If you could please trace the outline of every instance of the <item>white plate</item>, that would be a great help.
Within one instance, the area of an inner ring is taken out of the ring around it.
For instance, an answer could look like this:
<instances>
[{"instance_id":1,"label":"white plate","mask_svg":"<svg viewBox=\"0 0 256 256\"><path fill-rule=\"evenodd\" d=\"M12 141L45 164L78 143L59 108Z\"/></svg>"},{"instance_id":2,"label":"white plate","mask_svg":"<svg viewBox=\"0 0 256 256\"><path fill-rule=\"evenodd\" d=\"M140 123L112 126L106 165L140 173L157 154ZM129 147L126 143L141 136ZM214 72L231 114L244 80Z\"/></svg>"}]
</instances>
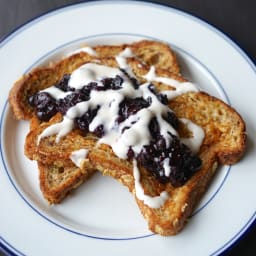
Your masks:
<instances>
[{"instance_id":1,"label":"white plate","mask_svg":"<svg viewBox=\"0 0 256 256\"><path fill-rule=\"evenodd\" d=\"M255 103L256 70L251 61L231 40L211 26L192 16L171 8L139 2L102 1L79 4L54 11L34 20L17 30L0 44L1 92L0 96L1 130L0 196L0 241L5 250L18 255L128 255L147 252L147 255L165 254L180 255L218 255L238 239L255 219L256 193L255 150L256 134L255 117L252 108ZM110 178L102 177L98 174L78 189L60 205L48 207L39 190L36 165L25 158L23 152L24 138L28 129L28 123L13 120L7 100L9 91L14 81L33 67L43 64L51 59L55 59L85 42L90 44L115 43L135 41L142 38L157 39L168 42L176 52L184 74L204 90L223 99L237 109L246 121L249 140L246 155L241 162L231 167L221 167L209 189L183 231L176 237L161 237L150 233L132 197L126 189Z\"/></svg>"}]
</instances>

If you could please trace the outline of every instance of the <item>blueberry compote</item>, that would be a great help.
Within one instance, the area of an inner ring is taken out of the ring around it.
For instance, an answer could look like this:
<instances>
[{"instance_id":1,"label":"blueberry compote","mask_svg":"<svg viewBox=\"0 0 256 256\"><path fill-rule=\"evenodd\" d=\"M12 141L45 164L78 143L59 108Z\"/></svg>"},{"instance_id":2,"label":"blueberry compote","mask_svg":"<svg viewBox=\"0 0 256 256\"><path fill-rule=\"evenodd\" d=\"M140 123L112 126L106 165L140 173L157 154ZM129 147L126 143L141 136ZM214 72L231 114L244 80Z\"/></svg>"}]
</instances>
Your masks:
<instances>
[{"instance_id":1,"label":"blueberry compote","mask_svg":"<svg viewBox=\"0 0 256 256\"><path fill-rule=\"evenodd\" d=\"M169 182L175 187L183 185L201 166L201 160L195 155L191 151L187 146L180 142L177 136L170 133L168 142L161 134L159 124L156 117L152 117L148 127L151 137L149 145L144 145L139 153L135 153L131 146L126 154L129 160L136 158L138 164L144 167L163 184ZM47 121L59 111L63 116L70 108L78 103L90 100L92 90L93 91L118 90L122 88L123 80L121 76L117 75L113 78L105 78L98 82L91 82L78 89L71 88L68 84L71 75L64 75L61 81L54 85L57 88L66 94L64 98L56 99L52 97L49 93L42 91L29 98L30 105L35 108L38 118L43 121ZM134 115L143 108L148 108L152 102L152 98L144 98L140 97L130 98L125 97L119 105L118 115L116 120L117 126L125 121L129 116ZM96 116L100 106L88 109L82 116L76 117L74 121L75 127L79 129L85 134L89 132L89 125ZM162 117L167 122L175 129L177 130L179 126L179 120L171 110ZM167 105L168 101L166 95L156 92L153 85L149 84L149 89L157 98L162 104ZM100 124L93 132L97 137L104 137L104 124ZM132 77L131 82L137 91L139 85L138 81ZM122 132L130 127L125 127ZM125 72L124 75L128 76Z\"/></svg>"}]
</instances>

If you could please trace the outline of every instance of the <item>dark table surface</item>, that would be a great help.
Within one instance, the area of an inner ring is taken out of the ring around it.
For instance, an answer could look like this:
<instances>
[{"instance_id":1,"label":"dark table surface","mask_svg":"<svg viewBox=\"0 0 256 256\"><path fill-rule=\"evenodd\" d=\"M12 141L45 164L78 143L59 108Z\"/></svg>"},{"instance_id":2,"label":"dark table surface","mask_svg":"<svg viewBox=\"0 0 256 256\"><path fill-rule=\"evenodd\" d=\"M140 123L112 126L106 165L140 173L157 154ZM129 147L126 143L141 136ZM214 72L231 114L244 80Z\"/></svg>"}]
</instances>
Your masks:
<instances>
[{"instance_id":1,"label":"dark table surface","mask_svg":"<svg viewBox=\"0 0 256 256\"><path fill-rule=\"evenodd\" d=\"M150 1L153 2L163 4L182 10L198 17L208 22L223 32L239 45L244 50L254 63L256 63L256 31L255 33L256 17L255 13L256 9L256 1L250 0L192 0L175 0L165 1ZM6 38L5 37L20 26L34 18L47 12L66 5L82 2L77 0L0 0L0 39ZM236 243L230 248L222 255L238 255L249 256L256 255L256 222L255 222Z\"/></svg>"}]
</instances>

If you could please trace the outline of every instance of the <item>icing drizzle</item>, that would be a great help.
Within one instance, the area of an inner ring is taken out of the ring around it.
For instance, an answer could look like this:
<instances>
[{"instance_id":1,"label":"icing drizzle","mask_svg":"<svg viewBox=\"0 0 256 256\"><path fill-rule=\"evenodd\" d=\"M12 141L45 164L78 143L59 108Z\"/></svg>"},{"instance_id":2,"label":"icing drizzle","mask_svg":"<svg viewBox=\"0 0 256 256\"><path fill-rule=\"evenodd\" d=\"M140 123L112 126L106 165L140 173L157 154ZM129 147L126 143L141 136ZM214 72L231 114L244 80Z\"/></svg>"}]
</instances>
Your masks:
<instances>
[{"instance_id":1,"label":"icing drizzle","mask_svg":"<svg viewBox=\"0 0 256 256\"><path fill-rule=\"evenodd\" d=\"M145 146L151 145L152 137L149 128L151 120L155 118L159 124L160 134L163 137L167 148L173 137L174 136L179 137L177 132L171 124L164 118L171 111L169 107L161 102L152 88L152 82L160 82L174 87L174 90L170 90L162 92L169 100L179 95L189 91L198 91L195 85L189 82L180 82L170 78L162 77L158 77L155 72L153 65L144 77L148 81L137 87L132 83L131 78L135 76L127 62L127 58L133 56L132 51L128 47L115 58L120 68L114 68L94 63L86 63L74 71L71 75L67 86L76 90L80 90L90 83L96 83L99 89L102 85L102 79L120 77L123 81L121 87L117 89L99 90L91 90L89 98L85 101L80 102L68 109L61 122L52 125L46 128L38 137L38 145L42 138L53 135L57 135L56 140L57 143L74 128L75 119L80 117L89 110L97 108L97 113L88 126L91 133L104 123L103 132L103 136L98 140L98 144L104 143L110 145L117 156L123 159L127 159L129 155L129 150L132 150L135 157L138 156ZM162 206L168 197L168 193L164 191L157 197L152 197L144 193L143 188L140 183L140 175L136 160L134 158L133 163L133 171L135 183L135 189L137 198L144 201L149 207L156 208ZM186 119L179 120L184 123L193 134L193 138L180 139L195 153L198 151L204 137L204 132L199 126ZM148 103L148 107L143 107L123 120L119 123L117 122L119 115L120 105L126 98L135 99L142 99ZM52 96L56 100L65 98L70 92L64 92L54 87L43 90ZM71 158L78 167L81 160L81 153L85 159L88 152L84 151L82 152L73 152ZM169 158L165 158L163 162L164 171L159 174L169 176L171 172Z\"/></svg>"}]
</instances>

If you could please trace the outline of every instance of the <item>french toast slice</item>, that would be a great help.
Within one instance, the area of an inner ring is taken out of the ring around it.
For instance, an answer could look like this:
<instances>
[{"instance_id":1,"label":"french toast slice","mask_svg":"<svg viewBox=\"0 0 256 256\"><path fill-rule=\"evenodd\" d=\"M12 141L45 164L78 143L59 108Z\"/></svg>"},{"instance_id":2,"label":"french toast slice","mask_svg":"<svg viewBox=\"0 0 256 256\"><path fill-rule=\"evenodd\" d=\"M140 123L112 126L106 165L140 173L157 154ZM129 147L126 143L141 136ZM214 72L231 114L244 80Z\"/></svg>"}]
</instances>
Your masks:
<instances>
[{"instance_id":1,"label":"french toast slice","mask_svg":"<svg viewBox=\"0 0 256 256\"><path fill-rule=\"evenodd\" d=\"M74 164L71 159L69 154L64 157L52 158L51 157L41 158L37 162L39 173L39 178L40 188L43 195L46 200L51 204L56 204L61 202L71 191L79 186L88 179L90 178L92 174L97 170L92 166L88 160L84 159L81 163L79 167ZM27 157L32 160L36 160L34 153L33 143L29 141L25 145L24 152ZM45 123L41 123L36 116L33 116L30 121L30 130L29 134L36 130ZM56 115L55 121L57 121L57 117Z\"/></svg>"},{"instance_id":2,"label":"french toast slice","mask_svg":"<svg viewBox=\"0 0 256 256\"><path fill-rule=\"evenodd\" d=\"M55 137L47 137L47 139L43 139L38 145L38 138L41 133L48 127L54 124L59 123L62 119L62 114L58 113L47 122L43 122L37 126L31 126L30 130L26 137L24 148L24 152L27 157L31 160L35 160L46 164L50 164L55 163L55 165L59 165L63 161L67 163L71 161L70 159L71 153L80 149L84 149L91 150L95 145L97 141L97 137L92 134L89 135L88 134L85 141L83 133L80 130L76 129L71 132L64 137L61 143L56 144ZM36 122L34 119L38 120L35 116L30 122Z\"/></svg>"},{"instance_id":3,"label":"french toast slice","mask_svg":"<svg viewBox=\"0 0 256 256\"><path fill-rule=\"evenodd\" d=\"M160 195L162 191L167 191L169 195L169 199L159 208L154 209L150 207L136 197L132 163L121 161L116 157L108 146L98 147L89 154L89 158L93 165L105 175L112 176L127 187L135 196L137 202L142 214L148 222L149 229L154 232L165 236L177 234L184 226L186 221L193 211L196 205L206 190L216 171L219 164L229 165L233 164L239 160L244 152L246 139L245 128L245 124L239 115L231 108L221 101L204 93L188 93L171 100L170 105L177 116L181 118L188 118L204 129L205 137L198 154L203 163L201 169L192 176L184 185L177 188L169 184L161 184L149 175L147 171L142 167L140 167L140 182L146 194L152 196Z\"/></svg>"},{"instance_id":4,"label":"french toast slice","mask_svg":"<svg viewBox=\"0 0 256 256\"><path fill-rule=\"evenodd\" d=\"M121 159L115 155L111 147L105 144L97 144L97 140L91 134L84 136L78 131L74 130L62 138L59 143L55 142L57 136L53 135L42 138L38 143L38 138L42 132L47 127L62 120L62 116L58 114L51 119L50 122L41 124L39 128L32 132L27 136L26 145L32 147L33 159L40 161L56 161L56 159L65 159L75 150L81 148L85 148L89 150L87 158L91 165L105 175L111 176L126 186L134 195L138 205L143 215L148 222L149 229L154 232L163 235L173 235L178 233L184 226L186 221L191 214L197 203L203 195L217 168L218 164L233 164L239 160L244 152L246 139L245 124L239 114L233 109L222 101L203 92L187 92L170 100L168 104L178 118L187 118L199 126L204 130L205 136L199 151L198 155L202 161L202 167L184 184L177 187L169 183L161 183L142 166L138 166L140 175L139 181L146 195L153 197L160 195L163 191L167 192L169 197L161 207L157 208L153 208L149 206L142 200L137 197L136 190L136 182L134 176L134 163L130 160ZM139 66L137 60L132 59L128 61L133 71L141 81L149 71L149 67L141 64ZM177 79L185 81L182 77L173 74L165 70L156 69L158 76ZM173 90L173 88L163 83L153 83L158 92L169 90ZM102 59L100 64L111 66L116 66L117 64L114 59ZM180 137L189 137L191 136L182 125L179 131Z\"/></svg>"},{"instance_id":5,"label":"french toast slice","mask_svg":"<svg viewBox=\"0 0 256 256\"><path fill-rule=\"evenodd\" d=\"M74 129L56 142L57 135L53 134L40 138L41 134L49 127L62 121L64 116L58 113L47 122L40 122L36 117L32 118L34 111L28 102L28 98L37 92L54 84L60 80L64 74L69 73L86 63L94 63L109 67L120 67L118 62L114 57L128 47L124 46L110 46L94 47L93 49L97 54L107 58L96 57L85 52L75 54L54 65L50 68L43 69L32 72L31 75L16 83L10 94L10 102L17 119L31 119L30 131L25 141L25 154L31 159L38 161L41 189L46 199L52 203L60 202L70 190L74 188L88 178L93 171L97 169L105 175L111 176L126 186L132 192L143 215L147 221L150 230L161 235L173 235L179 232L184 226L186 221L207 188L219 164L234 164L240 159L245 150L246 135L244 122L238 113L223 102L203 92L185 92L170 99L168 105L178 118L186 118L203 129L205 136L197 154L201 160L201 167L184 183L177 186L169 182L161 182L144 166L140 164L136 165L133 159L123 159L118 157L110 146L105 144L98 144L98 138L90 133L84 134L79 129ZM145 82L150 76L151 68L145 64L151 65L155 62L166 63L160 58L150 56L148 44L144 43L145 50L133 57L128 56L126 60L127 64L138 80L140 84ZM168 196L160 207L151 207L137 195L138 182L147 197L157 197L165 192ZM173 72L156 67L155 72L158 77L167 78L172 81L187 82L179 73L179 69ZM70 158L71 154L79 149L84 149L88 151L83 165L76 167ZM157 81L150 81L158 92L175 91L175 85L165 84L165 78ZM186 125L179 125L177 132L181 138L188 138L193 137ZM132 51L141 47L139 42L130 47L137 45ZM146 58L142 63L139 58ZM104 55L105 50L111 52ZM175 57L170 63L176 62Z\"/></svg>"},{"instance_id":6,"label":"french toast slice","mask_svg":"<svg viewBox=\"0 0 256 256\"><path fill-rule=\"evenodd\" d=\"M178 75L181 72L174 51L167 44L157 41L143 40L132 44L114 45L104 45L92 47L96 54L91 55L87 52L83 51L74 54L56 63L52 63L47 67L37 68L33 70L28 74L23 75L13 86L9 94L9 102L14 113L14 117L18 120L29 120L35 112L28 102L29 97L39 91L51 86L60 80L64 74L69 74L83 64L83 63L103 58L116 56L123 51L128 48L132 49L133 57L138 59L139 61L148 65L153 65L158 68L166 69Z\"/></svg>"},{"instance_id":7,"label":"french toast slice","mask_svg":"<svg viewBox=\"0 0 256 256\"><path fill-rule=\"evenodd\" d=\"M42 139L39 147L37 144L38 135L45 129L49 126L62 120L62 115L59 113L48 122L44 122L38 127L37 119L35 116L30 121L36 124L35 129L31 126L30 132L28 134L26 138L25 145L25 154L29 159L34 160L50 162L54 161L56 159L63 159L68 158L71 152L75 150L79 149L79 147L85 147L92 148L94 145L88 145L92 142L98 139L94 135L90 134L86 136L87 140L85 141L79 139L84 137L82 131L74 130L64 138L65 142L57 145L54 144L55 138L53 137L49 137L50 141L46 139ZM149 72L149 66L144 65L136 59L131 58L127 61L133 72L141 83L145 80L144 76ZM185 82L186 80L181 76L164 69L157 69L156 74L160 76L174 79L176 81ZM98 59L97 63L103 65L111 67L117 67L118 64L114 58L101 58L103 59ZM157 90L172 90L171 86L161 83L157 82ZM79 138L78 141L74 141L73 139ZM90 61L83 63L90 63Z\"/></svg>"},{"instance_id":8,"label":"french toast slice","mask_svg":"<svg viewBox=\"0 0 256 256\"><path fill-rule=\"evenodd\" d=\"M179 74L179 66L173 51L168 45L162 42L143 40L132 44L114 45L103 45L92 47L89 52L81 51L73 54L56 63L52 64L45 68L37 68L17 81L10 92L9 101L16 119L30 119L30 131L35 130L40 123L40 120L34 116L34 111L28 102L29 97L39 91L55 84L65 73L70 73L85 62L94 61L103 57L114 57L127 48L130 48L134 57L144 63L164 69L169 69L173 72ZM69 156L66 155L63 159L61 170L69 170L69 175L73 169L73 174L69 176L70 180L66 178L64 183L56 184L52 187L49 185L53 183L45 178L52 176L51 175L52 171L58 170L61 161L54 161L61 158L56 158L54 154L50 155L52 156L42 157L38 164L39 168L40 184L41 189L46 199L51 203L58 203L65 197L64 195L68 193L69 188L75 187L80 182L72 176L79 177L83 180L90 176L92 172L89 166L88 175L84 165L82 170L73 165L72 169L68 164L67 168L63 163L68 162ZM33 153L34 155L32 144L26 142L25 149L25 153L28 158L33 159ZM57 181L62 179L54 179Z\"/></svg>"},{"instance_id":9,"label":"french toast slice","mask_svg":"<svg viewBox=\"0 0 256 256\"><path fill-rule=\"evenodd\" d=\"M90 137L87 136L87 140L74 140L74 138L82 137L81 132L77 131L77 130L69 134L66 139L67 143L63 143L63 148L60 149L53 146L53 141L49 141L45 140L45 145L44 143L40 144L40 147L37 147L35 139L36 139L39 132L40 132L48 126L60 119L61 114L57 114L50 122L43 122L39 129L38 125L41 124L36 116L30 119L30 131L27 137L25 145L25 154L29 159L38 161L44 163L43 168L41 163L39 170L41 174L43 169L45 174L48 165L49 167L49 173L51 173L51 165L57 166L62 158L63 163L69 158L71 153L76 150L80 147L90 149L95 145L95 136L90 135ZM48 194L49 187L46 182L41 178L43 177L40 173L40 179L41 189L46 199L51 203L56 203L61 201L59 200L64 198L64 196L59 196L55 199L52 197L55 195L62 194L66 194L66 190L62 190L63 186L59 186L59 190L57 194L55 187L55 193L52 193L50 198ZM149 69L145 69L143 65L135 59L130 59L129 64L134 68L134 72L139 76L146 73ZM117 64L113 58L109 58L107 59L101 59L102 64L111 66L115 66ZM176 80L185 81L180 75L172 74L172 77L176 79ZM165 75L170 74L169 72L164 70L160 70L162 75L165 74ZM141 68L135 72L136 68L140 63ZM86 174L84 167L83 168L83 172ZM77 168L72 169L77 171ZM88 171L91 173L91 170ZM67 183L70 181L66 181Z\"/></svg>"},{"instance_id":10,"label":"french toast slice","mask_svg":"<svg viewBox=\"0 0 256 256\"><path fill-rule=\"evenodd\" d=\"M78 141L82 148L86 147L89 151L87 158L95 169L99 170L105 175L111 176L129 188L134 195L141 211L148 223L150 230L161 235L173 235L179 232L184 226L186 220L192 213L197 203L203 195L217 168L218 164L233 164L240 159L244 151L246 135L244 123L238 114L228 106L222 102L204 93L188 93L174 99L170 103L178 117L192 118L193 122L201 126L205 132L205 138L203 143L199 152L199 156L202 161L202 168L183 186L176 188L169 184L161 184L141 166L140 169L140 181L146 194L152 196L157 196L163 191L167 191L170 197L161 208L154 209L149 207L136 197L133 173L133 164L128 161L120 159L115 155L110 147L106 145L95 146L96 140L77 135L75 139L73 133L68 134L58 146L57 144L53 151L59 154L53 158L60 157L64 159L74 150L79 148L73 148L69 145L65 148L71 136L73 142ZM45 147L40 148L39 156L40 160L47 159L52 154L47 149L49 146L48 141L55 141L55 135L41 140ZM184 100L187 103L182 108L179 107L180 102ZM206 113L206 105L208 110L206 119L202 116ZM38 130L39 135L42 130ZM33 134L32 138L37 138Z\"/></svg>"}]
</instances>

